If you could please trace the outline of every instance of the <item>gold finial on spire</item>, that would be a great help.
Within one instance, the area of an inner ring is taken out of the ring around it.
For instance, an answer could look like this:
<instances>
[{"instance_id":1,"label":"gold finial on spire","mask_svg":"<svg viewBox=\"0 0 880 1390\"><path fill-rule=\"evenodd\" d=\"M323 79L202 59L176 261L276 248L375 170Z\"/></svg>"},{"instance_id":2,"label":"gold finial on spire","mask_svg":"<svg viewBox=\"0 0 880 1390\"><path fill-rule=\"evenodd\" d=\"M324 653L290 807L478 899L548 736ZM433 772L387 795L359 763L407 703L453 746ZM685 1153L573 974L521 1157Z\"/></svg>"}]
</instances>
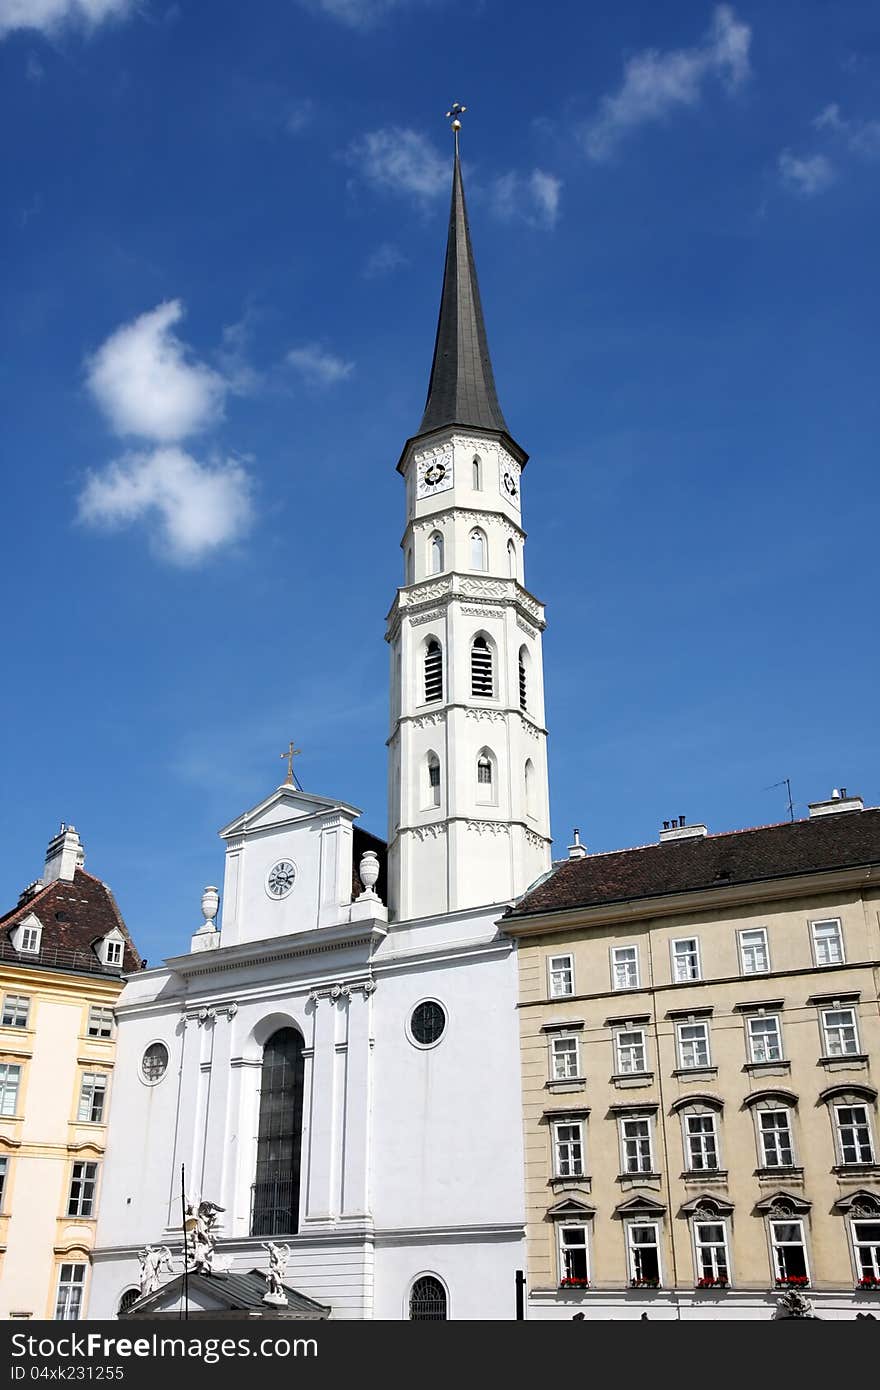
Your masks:
<instances>
[{"instance_id":1,"label":"gold finial on spire","mask_svg":"<svg viewBox=\"0 0 880 1390\"><path fill-rule=\"evenodd\" d=\"M452 129L456 135L456 139L461 127L461 122L459 118L468 108L458 102L454 102L449 110L446 114L446 119L451 119L452 125Z\"/></svg>"},{"instance_id":2,"label":"gold finial on spire","mask_svg":"<svg viewBox=\"0 0 880 1390\"><path fill-rule=\"evenodd\" d=\"M290 740L288 750L279 755L288 762L287 774L284 785L295 786L293 772L293 758L303 751L294 747L294 741Z\"/></svg>"}]
</instances>

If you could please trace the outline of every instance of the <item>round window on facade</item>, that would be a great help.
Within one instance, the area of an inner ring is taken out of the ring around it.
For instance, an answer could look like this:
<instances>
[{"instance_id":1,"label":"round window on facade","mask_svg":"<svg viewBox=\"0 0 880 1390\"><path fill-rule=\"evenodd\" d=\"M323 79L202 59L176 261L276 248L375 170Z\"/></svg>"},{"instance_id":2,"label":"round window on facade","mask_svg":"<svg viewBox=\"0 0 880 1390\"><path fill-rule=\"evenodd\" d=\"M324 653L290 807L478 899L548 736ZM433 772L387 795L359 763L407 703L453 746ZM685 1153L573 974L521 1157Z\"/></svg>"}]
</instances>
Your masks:
<instances>
[{"instance_id":1,"label":"round window on facade","mask_svg":"<svg viewBox=\"0 0 880 1390\"><path fill-rule=\"evenodd\" d=\"M421 1047L430 1047L439 1042L446 1028L446 1013L442 1006L435 1000L426 1000L419 1003L414 1009L410 1019L410 1034L414 1042Z\"/></svg>"},{"instance_id":2,"label":"round window on facade","mask_svg":"<svg viewBox=\"0 0 880 1390\"><path fill-rule=\"evenodd\" d=\"M154 1084L162 1078L167 1068L169 1060L168 1048L162 1042L155 1042L146 1049L142 1058L141 1069L143 1077L149 1084Z\"/></svg>"}]
</instances>

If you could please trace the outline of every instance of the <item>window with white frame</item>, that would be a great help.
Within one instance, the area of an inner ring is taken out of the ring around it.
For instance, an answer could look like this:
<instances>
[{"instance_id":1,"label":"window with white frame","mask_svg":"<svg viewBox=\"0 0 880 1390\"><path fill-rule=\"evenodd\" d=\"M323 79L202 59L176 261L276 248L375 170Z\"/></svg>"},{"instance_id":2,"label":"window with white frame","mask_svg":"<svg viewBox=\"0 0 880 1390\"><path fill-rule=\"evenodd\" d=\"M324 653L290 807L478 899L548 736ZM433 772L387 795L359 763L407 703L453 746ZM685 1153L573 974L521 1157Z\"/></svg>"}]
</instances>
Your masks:
<instances>
[{"instance_id":1,"label":"window with white frame","mask_svg":"<svg viewBox=\"0 0 880 1390\"><path fill-rule=\"evenodd\" d=\"M843 941L841 923L838 918L811 922L815 964L819 966L831 966L844 963Z\"/></svg>"},{"instance_id":2,"label":"window with white frame","mask_svg":"<svg viewBox=\"0 0 880 1390\"><path fill-rule=\"evenodd\" d=\"M639 988L639 972L638 951L636 946L611 948L612 987L616 990Z\"/></svg>"},{"instance_id":3,"label":"window with white frame","mask_svg":"<svg viewBox=\"0 0 880 1390\"><path fill-rule=\"evenodd\" d=\"M858 1281L870 1287L880 1285L880 1219L864 1220L857 1220L851 1222L851 1231Z\"/></svg>"},{"instance_id":4,"label":"window with white frame","mask_svg":"<svg viewBox=\"0 0 880 1390\"><path fill-rule=\"evenodd\" d=\"M425 647L424 666L424 699L425 703L440 701L443 697L443 653L439 642L435 639L430 639Z\"/></svg>"},{"instance_id":5,"label":"window with white frame","mask_svg":"<svg viewBox=\"0 0 880 1390\"><path fill-rule=\"evenodd\" d=\"M758 1110L758 1129L760 1144L760 1165L765 1168L791 1168L794 1164L791 1119L789 1110L783 1107Z\"/></svg>"},{"instance_id":6,"label":"window with white frame","mask_svg":"<svg viewBox=\"0 0 880 1390\"><path fill-rule=\"evenodd\" d=\"M620 1118L621 1174L650 1173L654 1171L653 1162L651 1122L650 1116L625 1116Z\"/></svg>"},{"instance_id":7,"label":"window with white frame","mask_svg":"<svg viewBox=\"0 0 880 1390\"><path fill-rule=\"evenodd\" d=\"M13 994L8 994L3 996L2 1015L2 1026L6 1027L27 1028L29 1016L30 997Z\"/></svg>"},{"instance_id":8,"label":"window with white frame","mask_svg":"<svg viewBox=\"0 0 880 1390\"><path fill-rule=\"evenodd\" d=\"M553 1128L554 1148L554 1175L558 1177L571 1177L584 1176L584 1166L583 1121L569 1119L554 1122Z\"/></svg>"},{"instance_id":9,"label":"window with white frame","mask_svg":"<svg viewBox=\"0 0 880 1390\"><path fill-rule=\"evenodd\" d=\"M551 1079L555 1081L562 1081L580 1077L579 1043L577 1037L567 1036L557 1036L552 1038L550 1047L551 1055Z\"/></svg>"},{"instance_id":10,"label":"window with white frame","mask_svg":"<svg viewBox=\"0 0 880 1390\"><path fill-rule=\"evenodd\" d=\"M711 1066L711 1058L709 1040L709 1023L703 1020L679 1023L677 1027L679 1059L679 1066L683 1069L703 1068Z\"/></svg>"},{"instance_id":11,"label":"window with white frame","mask_svg":"<svg viewBox=\"0 0 880 1390\"><path fill-rule=\"evenodd\" d=\"M874 1164L874 1154L869 1110L867 1105L848 1103L835 1105L834 1113L840 1161L842 1165Z\"/></svg>"},{"instance_id":12,"label":"window with white frame","mask_svg":"<svg viewBox=\"0 0 880 1390\"><path fill-rule=\"evenodd\" d=\"M64 1263L60 1265L55 1310L55 1320L79 1320L81 1312L86 1270L86 1264Z\"/></svg>"},{"instance_id":13,"label":"window with white frame","mask_svg":"<svg viewBox=\"0 0 880 1390\"><path fill-rule=\"evenodd\" d=\"M551 998L571 996L574 992L573 956L569 954L550 956L548 960L549 988Z\"/></svg>"},{"instance_id":14,"label":"window with white frame","mask_svg":"<svg viewBox=\"0 0 880 1390\"><path fill-rule=\"evenodd\" d=\"M87 1035L94 1038L107 1039L111 1038L113 1034L114 1019L112 1008L92 1004L89 1009L87 1028Z\"/></svg>"},{"instance_id":15,"label":"window with white frame","mask_svg":"<svg viewBox=\"0 0 880 1390\"><path fill-rule=\"evenodd\" d=\"M429 542L429 572L432 574L438 574L442 572L444 568L444 542L442 534L435 532L431 536Z\"/></svg>"},{"instance_id":16,"label":"window with white frame","mask_svg":"<svg viewBox=\"0 0 880 1390\"><path fill-rule=\"evenodd\" d=\"M476 800L482 804L494 804L497 799L494 755L485 747L480 753L477 759L476 772Z\"/></svg>"},{"instance_id":17,"label":"window with white frame","mask_svg":"<svg viewBox=\"0 0 880 1390\"><path fill-rule=\"evenodd\" d=\"M427 807L436 807L440 805L441 788L440 771L440 764L437 755L432 752L427 756L426 764L427 772Z\"/></svg>"},{"instance_id":18,"label":"window with white frame","mask_svg":"<svg viewBox=\"0 0 880 1390\"><path fill-rule=\"evenodd\" d=\"M97 1181L98 1163L78 1161L73 1163L66 1215L70 1217L80 1217L89 1218L95 1215L95 1192Z\"/></svg>"},{"instance_id":19,"label":"window with white frame","mask_svg":"<svg viewBox=\"0 0 880 1390\"><path fill-rule=\"evenodd\" d=\"M474 455L472 462L472 482L473 490L478 491L482 490L482 468L480 456Z\"/></svg>"},{"instance_id":20,"label":"window with white frame","mask_svg":"<svg viewBox=\"0 0 880 1390\"><path fill-rule=\"evenodd\" d=\"M859 1043L855 1010L851 1008L831 1008L822 1011L822 1023L825 1057L839 1057L859 1055Z\"/></svg>"},{"instance_id":21,"label":"window with white frame","mask_svg":"<svg viewBox=\"0 0 880 1390\"><path fill-rule=\"evenodd\" d=\"M756 928L739 931L740 956L742 973L746 975L767 973L770 969L768 934L766 928Z\"/></svg>"},{"instance_id":22,"label":"window with white frame","mask_svg":"<svg viewBox=\"0 0 880 1390\"><path fill-rule=\"evenodd\" d=\"M631 1284L652 1286L659 1285L661 1275L659 1247L660 1241L660 1229L657 1221L639 1220L627 1222L627 1248L630 1280Z\"/></svg>"},{"instance_id":23,"label":"window with white frame","mask_svg":"<svg viewBox=\"0 0 880 1390\"><path fill-rule=\"evenodd\" d=\"M558 1226L558 1247L560 1278L560 1284L564 1286L585 1286L589 1280L589 1265L588 1232L585 1224L573 1224L565 1223Z\"/></svg>"},{"instance_id":24,"label":"window with white frame","mask_svg":"<svg viewBox=\"0 0 880 1390\"><path fill-rule=\"evenodd\" d=\"M488 570L488 548L486 535L482 530L476 528L471 531L469 539L470 553L470 568L474 570Z\"/></svg>"},{"instance_id":25,"label":"window with white frame","mask_svg":"<svg viewBox=\"0 0 880 1390\"><path fill-rule=\"evenodd\" d=\"M82 1080L78 1108L78 1121L86 1123L102 1123L104 1116L107 1077L103 1073L84 1073Z\"/></svg>"},{"instance_id":26,"label":"window with white frame","mask_svg":"<svg viewBox=\"0 0 880 1390\"><path fill-rule=\"evenodd\" d=\"M774 1272L777 1283L809 1283L809 1271L803 1223L801 1219L771 1219L769 1223L771 1248L774 1264Z\"/></svg>"},{"instance_id":27,"label":"window with white frame","mask_svg":"<svg viewBox=\"0 0 880 1390\"><path fill-rule=\"evenodd\" d=\"M644 1028L619 1028L615 1036L616 1058L616 1067L618 1074L624 1075L647 1072L647 1062L646 1034Z\"/></svg>"},{"instance_id":28,"label":"window with white frame","mask_svg":"<svg viewBox=\"0 0 880 1390\"><path fill-rule=\"evenodd\" d=\"M695 1216L693 1227L696 1279L698 1285L727 1284L729 1277L729 1263L726 1224L724 1220L707 1220Z\"/></svg>"},{"instance_id":29,"label":"window with white frame","mask_svg":"<svg viewBox=\"0 0 880 1390\"><path fill-rule=\"evenodd\" d=\"M2 1156L0 1159L0 1214L3 1210L7 1175L8 1175L8 1156Z\"/></svg>"},{"instance_id":30,"label":"window with white frame","mask_svg":"<svg viewBox=\"0 0 880 1390\"><path fill-rule=\"evenodd\" d=\"M753 1063L764 1063L780 1061L783 1056L780 1018L776 1015L756 1015L748 1018L747 1023L749 1046L749 1060Z\"/></svg>"},{"instance_id":31,"label":"window with white frame","mask_svg":"<svg viewBox=\"0 0 880 1390\"><path fill-rule=\"evenodd\" d=\"M109 966L117 966L122 965L123 961L124 947L124 941L113 938L104 941L104 957L105 963Z\"/></svg>"},{"instance_id":32,"label":"window with white frame","mask_svg":"<svg viewBox=\"0 0 880 1390\"><path fill-rule=\"evenodd\" d=\"M39 926L31 925L25 925L20 929L19 944L18 950L23 953L37 953L40 947L41 929Z\"/></svg>"},{"instance_id":33,"label":"window with white frame","mask_svg":"<svg viewBox=\"0 0 880 1390\"><path fill-rule=\"evenodd\" d=\"M715 1113L687 1111L684 1115L685 1167L690 1172L713 1171L719 1169L717 1122Z\"/></svg>"},{"instance_id":34,"label":"window with white frame","mask_svg":"<svg viewBox=\"0 0 880 1390\"><path fill-rule=\"evenodd\" d=\"M20 1082L22 1069L20 1064L0 1063L0 1116L14 1116L17 1112Z\"/></svg>"},{"instance_id":35,"label":"window with white frame","mask_svg":"<svg viewBox=\"0 0 880 1390\"><path fill-rule=\"evenodd\" d=\"M686 938L671 941L673 980L678 983L701 979L699 945L697 938Z\"/></svg>"}]
</instances>

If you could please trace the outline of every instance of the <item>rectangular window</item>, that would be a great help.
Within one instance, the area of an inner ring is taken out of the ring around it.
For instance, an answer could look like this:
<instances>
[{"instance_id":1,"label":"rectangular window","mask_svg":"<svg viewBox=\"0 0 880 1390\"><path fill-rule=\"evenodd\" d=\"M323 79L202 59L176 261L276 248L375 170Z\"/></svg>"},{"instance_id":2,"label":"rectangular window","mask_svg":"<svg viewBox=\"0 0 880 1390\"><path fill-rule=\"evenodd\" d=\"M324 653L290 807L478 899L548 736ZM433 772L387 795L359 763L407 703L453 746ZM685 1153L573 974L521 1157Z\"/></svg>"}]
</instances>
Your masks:
<instances>
[{"instance_id":1,"label":"rectangular window","mask_svg":"<svg viewBox=\"0 0 880 1390\"><path fill-rule=\"evenodd\" d=\"M573 967L573 957L569 955L550 956L548 962L550 993L551 998L571 996L574 992Z\"/></svg>"},{"instance_id":2,"label":"rectangular window","mask_svg":"<svg viewBox=\"0 0 880 1390\"><path fill-rule=\"evenodd\" d=\"M619 1029L616 1035L617 1072L623 1074L644 1073L647 1069L645 1030L641 1029Z\"/></svg>"},{"instance_id":3,"label":"rectangular window","mask_svg":"<svg viewBox=\"0 0 880 1390\"><path fill-rule=\"evenodd\" d=\"M780 1061L783 1057L780 1021L777 1015L749 1017L748 1022L749 1054L751 1063L759 1063Z\"/></svg>"},{"instance_id":4,"label":"rectangular window","mask_svg":"<svg viewBox=\"0 0 880 1390\"><path fill-rule=\"evenodd\" d=\"M716 1123L715 1114L685 1114L686 1166L689 1171L698 1171L717 1170L719 1166Z\"/></svg>"},{"instance_id":5,"label":"rectangular window","mask_svg":"<svg viewBox=\"0 0 880 1390\"><path fill-rule=\"evenodd\" d=\"M858 1279L865 1282L869 1287L880 1283L880 1221L852 1221L852 1235Z\"/></svg>"},{"instance_id":6,"label":"rectangular window","mask_svg":"<svg viewBox=\"0 0 880 1390\"><path fill-rule=\"evenodd\" d=\"M0 1213L3 1209L6 1181L8 1170L8 1157L4 1156L0 1158Z\"/></svg>"},{"instance_id":7,"label":"rectangular window","mask_svg":"<svg viewBox=\"0 0 880 1390\"><path fill-rule=\"evenodd\" d=\"M86 1264L62 1264L60 1268L55 1311L55 1320L79 1320L81 1312L86 1268Z\"/></svg>"},{"instance_id":8,"label":"rectangular window","mask_svg":"<svg viewBox=\"0 0 880 1390\"><path fill-rule=\"evenodd\" d=\"M87 1073L83 1075L78 1108L78 1122L102 1123L104 1116L107 1077L103 1074L97 1073Z\"/></svg>"},{"instance_id":9,"label":"rectangular window","mask_svg":"<svg viewBox=\"0 0 880 1390\"><path fill-rule=\"evenodd\" d=\"M873 1164L874 1158L869 1113L866 1105L839 1105L834 1108L839 1142L840 1160L842 1164Z\"/></svg>"},{"instance_id":10,"label":"rectangular window","mask_svg":"<svg viewBox=\"0 0 880 1390\"><path fill-rule=\"evenodd\" d=\"M831 966L844 963L843 943L840 919L830 919L811 923L815 963L819 966Z\"/></svg>"},{"instance_id":11,"label":"rectangular window","mask_svg":"<svg viewBox=\"0 0 880 1390\"><path fill-rule=\"evenodd\" d=\"M697 1286L726 1285L729 1279L729 1270L725 1222L694 1221L694 1237Z\"/></svg>"},{"instance_id":12,"label":"rectangular window","mask_svg":"<svg viewBox=\"0 0 880 1390\"><path fill-rule=\"evenodd\" d=\"M702 1022L684 1023L678 1024L679 1065L683 1069L706 1067L711 1066L711 1059L709 1043L709 1024Z\"/></svg>"},{"instance_id":13,"label":"rectangular window","mask_svg":"<svg viewBox=\"0 0 880 1390\"><path fill-rule=\"evenodd\" d=\"M627 1239L630 1281L632 1285L655 1287L660 1283L659 1238L659 1225L655 1222L630 1222L627 1227Z\"/></svg>"},{"instance_id":14,"label":"rectangular window","mask_svg":"<svg viewBox=\"0 0 880 1390\"><path fill-rule=\"evenodd\" d=\"M639 988L638 950L636 946L612 948L611 954L612 966L612 985L615 990Z\"/></svg>"},{"instance_id":15,"label":"rectangular window","mask_svg":"<svg viewBox=\"0 0 880 1390\"><path fill-rule=\"evenodd\" d=\"M560 1284L566 1286L585 1286L589 1279L589 1269L587 1227L580 1225L562 1225L559 1229L559 1252Z\"/></svg>"},{"instance_id":16,"label":"rectangular window","mask_svg":"<svg viewBox=\"0 0 880 1390\"><path fill-rule=\"evenodd\" d=\"M771 1245L774 1261L774 1271L777 1283L798 1285L808 1283L809 1276L802 1220L770 1220Z\"/></svg>"},{"instance_id":17,"label":"rectangular window","mask_svg":"<svg viewBox=\"0 0 880 1390\"><path fill-rule=\"evenodd\" d=\"M35 926L26 926L21 929L19 950L24 953L35 953L39 951L40 937L40 928Z\"/></svg>"},{"instance_id":18,"label":"rectangular window","mask_svg":"<svg viewBox=\"0 0 880 1390\"><path fill-rule=\"evenodd\" d=\"M851 1008L823 1010L822 1021L825 1053L826 1057L837 1057L859 1055L859 1045L855 1010Z\"/></svg>"},{"instance_id":19,"label":"rectangular window","mask_svg":"<svg viewBox=\"0 0 880 1390\"><path fill-rule=\"evenodd\" d=\"M573 1037L557 1037L552 1039L551 1046L551 1080L565 1080L579 1077L579 1052L578 1039Z\"/></svg>"},{"instance_id":20,"label":"rectangular window","mask_svg":"<svg viewBox=\"0 0 880 1390\"><path fill-rule=\"evenodd\" d=\"M793 1147L789 1112L785 1108L759 1111L759 1129L761 1145L761 1162L763 1167L768 1168L789 1167L793 1166Z\"/></svg>"},{"instance_id":21,"label":"rectangular window","mask_svg":"<svg viewBox=\"0 0 880 1390\"><path fill-rule=\"evenodd\" d=\"M624 1118L620 1119L621 1172L625 1174L649 1173L654 1171L652 1149L651 1122L648 1116Z\"/></svg>"},{"instance_id":22,"label":"rectangular window","mask_svg":"<svg viewBox=\"0 0 880 1390\"><path fill-rule=\"evenodd\" d=\"M572 1177L584 1175L583 1125L578 1120L554 1123L554 1139L555 1177Z\"/></svg>"},{"instance_id":23,"label":"rectangular window","mask_svg":"<svg viewBox=\"0 0 880 1390\"><path fill-rule=\"evenodd\" d=\"M746 975L766 973L770 970L768 935L765 927L740 931L739 938L741 965L742 973Z\"/></svg>"},{"instance_id":24,"label":"rectangular window","mask_svg":"<svg viewBox=\"0 0 880 1390\"><path fill-rule=\"evenodd\" d=\"M94 1005L90 1005L87 1029L87 1036L106 1039L113 1037L113 1013L112 1008Z\"/></svg>"},{"instance_id":25,"label":"rectangular window","mask_svg":"<svg viewBox=\"0 0 880 1390\"><path fill-rule=\"evenodd\" d=\"M109 940L105 943L106 949L106 954L105 959L107 964L112 966L121 965L123 961L124 943L116 940Z\"/></svg>"},{"instance_id":26,"label":"rectangular window","mask_svg":"<svg viewBox=\"0 0 880 1390\"><path fill-rule=\"evenodd\" d=\"M17 1064L0 1063L0 1116L14 1116L17 1112L19 1090L21 1075L21 1066Z\"/></svg>"},{"instance_id":27,"label":"rectangular window","mask_svg":"<svg viewBox=\"0 0 880 1390\"><path fill-rule=\"evenodd\" d=\"M4 996L2 1010L2 1026L24 1028L28 1026L30 999L26 996L9 994Z\"/></svg>"},{"instance_id":28,"label":"rectangular window","mask_svg":"<svg viewBox=\"0 0 880 1390\"><path fill-rule=\"evenodd\" d=\"M95 1200L95 1192L98 1166L96 1162L85 1162L79 1161L73 1163L67 1210L67 1217L90 1217L94 1216Z\"/></svg>"},{"instance_id":29,"label":"rectangular window","mask_svg":"<svg viewBox=\"0 0 880 1390\"><path fill-rule=\"evenodd\" d=\"M672 941L673 978L674 982L684 982L700 979L700 965L698 940L694 937Z\"/></svg>"}]
</instances>

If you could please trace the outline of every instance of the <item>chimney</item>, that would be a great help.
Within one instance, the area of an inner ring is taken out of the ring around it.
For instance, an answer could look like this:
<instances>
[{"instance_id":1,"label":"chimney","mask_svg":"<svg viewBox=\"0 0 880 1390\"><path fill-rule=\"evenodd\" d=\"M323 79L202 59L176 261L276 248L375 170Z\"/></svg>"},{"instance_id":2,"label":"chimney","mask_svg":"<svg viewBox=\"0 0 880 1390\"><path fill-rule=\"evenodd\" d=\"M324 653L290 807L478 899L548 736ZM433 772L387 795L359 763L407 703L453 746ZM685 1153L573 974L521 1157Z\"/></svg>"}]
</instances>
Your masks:
<instances>
[{"instance_id":1,"label":"chimney","mask_svg":"<svg viewBox=\"0 0 880 1390\"><path fill-rule=\"evenodd\" d=\"M84 851L75 827L62 822L58 833L49 843L46 854L46 859L42 879L44 886L59 880L72 882L76 868L84 867Z\"/></svg>"},{"instance_id":2,"label":"chimney","mask_svg":"<svg viewBox=\"0 0 880 1390\"><path fill-rule=\"evenodd\" d=\"M809 817L812 818L845 812L860 811L864 809L864 804L861 796L849 795L845 787L832 789L831 797L827 800L809 804Z\"/></svg>"},{"instance_id":3,"label":"chimney","mask_svg":"<svg viewBox=\"0 0 880 1390\"><path fill-rule=\"evenodd\" d=\"M570 859L587 857L587 847L580 842L579 828L575 827L573 833L573 842L568 848L568 856Z\"/></svg>"},{"instance_id":4,"label":"chimney","mask_svg":"<svg viewBox=\"0 0 880 1390\"><path fill-rule=\"evenodd\" d=\"M669 821L664 821L659 834L659 843L689 839L703 838L709 833L706 824L697 824L687 825L685 816L681 815Z\"/></svg>"}]
</instances>

